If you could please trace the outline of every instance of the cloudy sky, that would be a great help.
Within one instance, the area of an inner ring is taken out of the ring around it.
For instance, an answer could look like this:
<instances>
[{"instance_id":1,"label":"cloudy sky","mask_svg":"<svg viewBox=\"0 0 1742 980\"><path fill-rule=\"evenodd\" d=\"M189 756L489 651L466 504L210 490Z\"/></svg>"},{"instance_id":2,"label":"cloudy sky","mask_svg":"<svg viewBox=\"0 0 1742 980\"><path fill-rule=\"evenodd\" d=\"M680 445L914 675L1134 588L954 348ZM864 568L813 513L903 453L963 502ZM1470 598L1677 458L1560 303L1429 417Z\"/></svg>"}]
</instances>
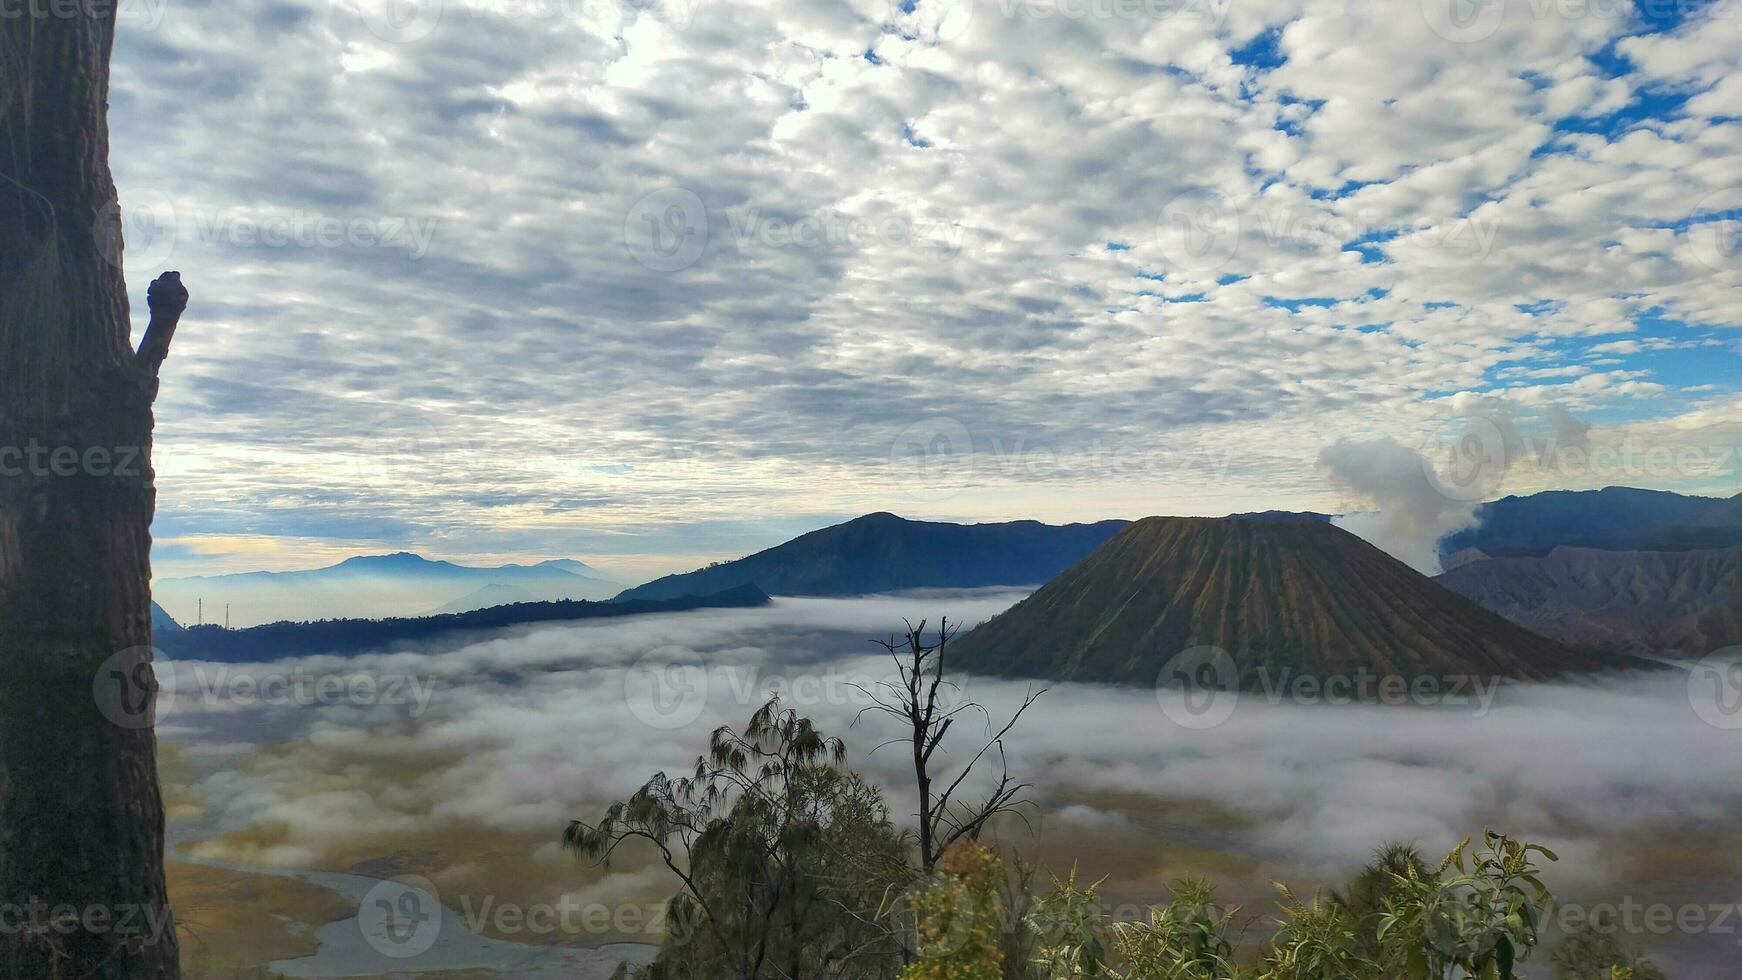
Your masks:
<instances>
[{"instance_id":1,"label":"cloudy sky","mask_svg":"<svg viewBox=\"0 0 1742 980\"><path fill-rule=\"evenodd\" d=\"M1370 505L1325 471L1320 455L1339 440L1389 438L1433 456L1476 421L1527 433L1525 453L1492 492L1620 483L1729 494L1742 482L1742 301L1736 243L1742 204L1742 3L1654 0L788 0L127 1L114 59L114 163L126 216L129 277L141 329L144 286L160 268L180 268L194 295L159 402L158 574L301 566L399 547L462 560L570 556L646 573L742 553L871 509L944 519L1072 519Z\"/></svg>"}]
</instances>

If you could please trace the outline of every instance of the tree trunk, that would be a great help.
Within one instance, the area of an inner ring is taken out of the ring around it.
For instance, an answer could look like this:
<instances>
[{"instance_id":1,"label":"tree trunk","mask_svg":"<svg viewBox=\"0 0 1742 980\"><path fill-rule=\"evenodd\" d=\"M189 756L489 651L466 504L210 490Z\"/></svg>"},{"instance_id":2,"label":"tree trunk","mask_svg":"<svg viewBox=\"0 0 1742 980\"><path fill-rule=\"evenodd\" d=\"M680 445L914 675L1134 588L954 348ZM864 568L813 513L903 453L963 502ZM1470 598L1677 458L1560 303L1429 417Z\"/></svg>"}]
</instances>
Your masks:
<instances>
[{"instance_id":1,"label":"tree trunk","mask_svg":"<svg viewBox=\"0 0 1742 980\"><path fill-rule=\"evenodd\" d=\"M155 285L153 327L138 356L132 353L115 192L108 164L107 95L115 16L113 3L25 4L17 16L0 18L0 903L0 978L128 980L178 978L178 944L166 897L163 868L163 819L149 701L156 691L150 661L149 530L156 501L149 454L158 371L186 294L172 275Z\"/></svg>"}]
</instances>

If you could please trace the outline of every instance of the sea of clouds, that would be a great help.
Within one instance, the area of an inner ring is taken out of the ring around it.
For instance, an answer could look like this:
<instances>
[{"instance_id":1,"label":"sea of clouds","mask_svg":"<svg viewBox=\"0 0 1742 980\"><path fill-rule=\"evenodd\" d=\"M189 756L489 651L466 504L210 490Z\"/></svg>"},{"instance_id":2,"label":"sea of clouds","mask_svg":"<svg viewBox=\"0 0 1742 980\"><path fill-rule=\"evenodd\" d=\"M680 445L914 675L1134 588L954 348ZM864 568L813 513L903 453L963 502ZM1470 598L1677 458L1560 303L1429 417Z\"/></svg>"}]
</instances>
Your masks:
<instances>
[{"instance_id":1,"label":"sea of clouds","mask_svg":"<svg viewBox=\"0 0 1742 980\"><path fill-rule=\"evenodd\" d=\"M848 742L853 765L887 787L898 820L908 811L909 782L899 747L871 751L897 732L873 712L866 691L892 675L888 654L870 642L922 617L972 626L1021 599L1022 592L989 590L841 599L780 598L767 608L689 612L517 630L440 647L242 667L180 662L161 671L175 690L159 723L161 735L198 764L208 832L282 822L289 840L250 858L282 865L318 866L324 849L358 835L470 822L507 832L555 835L566 822L632 792L654 771L680 772L692 764L716 726L741 723L772 693ZM1489 696L1396 706L1327 703L1295 693L1242 695L1218 725L1185 718L1154 689L971 678L961 695L983 703L998 724L1034 689L1049 687L1005 744L1010 770L1033 785L1035 834L1135 833L1129 804L1116 809L1084 801L1140 797L1195 801L1241 815L1220 840L1260 862L1333 878L1359 866L1385 840L1410 840L1437 854L1488 824L1549 843L1562 853L1555 881L1583 894L1614 894L1636 884L1607 853L1617 840L1660 841L1665 828L1719 826L1742 805L1742 738L1685 670L1671 669L1574 682L1508 686ZM1680 868L1648 887L1684 888L1690 899L1737 891L1720 860L1688 879ZM980 716L966 715L946 771L977 749ZM362 760L388 773L405 766L415 779L337 778ZM264 757L257 748L296 745L296 752Z\"/></svg>"}]
</instances>

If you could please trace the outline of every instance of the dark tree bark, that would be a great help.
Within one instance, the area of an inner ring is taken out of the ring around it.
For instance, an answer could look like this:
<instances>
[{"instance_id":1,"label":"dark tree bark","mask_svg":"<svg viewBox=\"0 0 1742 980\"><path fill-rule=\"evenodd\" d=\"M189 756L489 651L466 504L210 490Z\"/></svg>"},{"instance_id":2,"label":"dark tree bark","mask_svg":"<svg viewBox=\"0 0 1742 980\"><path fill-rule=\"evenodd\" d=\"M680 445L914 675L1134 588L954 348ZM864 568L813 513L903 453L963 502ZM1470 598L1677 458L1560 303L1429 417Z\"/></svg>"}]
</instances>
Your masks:
<instances>
[{"instance_id":1,"label":"dark tree bark","mask_svg":"<svg viewBox=\"0 0 1742 980\"><path fill-rule=\"evenodd\" d=\"M156 691L150 660L149 530L156 500L149 458L157 374L187 296L173 272L153 283L151 328L137 356L130 348L129 310L120 261L118 209L108 163L107 94L116 9L99 2L27 5L0 21L0 903L0 977L162 980L179 976L176 936L166 897L163 868L163 821L150 702Z\"/></svg>"}]
</instances>

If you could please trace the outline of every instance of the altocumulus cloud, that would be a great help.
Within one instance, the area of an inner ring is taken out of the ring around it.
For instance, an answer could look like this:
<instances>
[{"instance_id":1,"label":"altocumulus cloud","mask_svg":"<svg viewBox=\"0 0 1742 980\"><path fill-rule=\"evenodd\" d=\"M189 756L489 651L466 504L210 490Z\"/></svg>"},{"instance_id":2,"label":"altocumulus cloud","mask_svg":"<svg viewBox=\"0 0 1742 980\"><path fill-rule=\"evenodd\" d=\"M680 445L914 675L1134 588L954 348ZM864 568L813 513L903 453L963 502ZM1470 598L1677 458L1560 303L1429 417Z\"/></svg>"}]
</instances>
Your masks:
<instances>
[{"instance_id":1,"label":"altocumulus cloud","mask_svg":"<svg viewBox=\"0 0 1742 980\"><path fill-rule=\"evenodd\" d=\"M1084 517L1330 504L1334 491L1314 469L1318 450L1343 438L1388 436L1413 447L1458 411L1458 392L1697 434L1674 420L1735 421L1737 160L1735 5L1693 5L1644 19L1629 5L1493 4L1476 20L1448 18L1436 0L1392 5L1328 0L1139 3L837 0L401 4L247 1L167 4L122 24L113 96L116 157L136 290L156 267L181 268L197 297L161 403L162 536L408 543L465 552L729 552L785 535L802 518L892 508L936 516ZM1697 358L1615 344L1633 338L1708 346ZM921 478L952 490L913 495L913 452L943 454ZM1697 490L1728 487L1735 470L1662 477Z\"/></svg>"}]
</instances>

